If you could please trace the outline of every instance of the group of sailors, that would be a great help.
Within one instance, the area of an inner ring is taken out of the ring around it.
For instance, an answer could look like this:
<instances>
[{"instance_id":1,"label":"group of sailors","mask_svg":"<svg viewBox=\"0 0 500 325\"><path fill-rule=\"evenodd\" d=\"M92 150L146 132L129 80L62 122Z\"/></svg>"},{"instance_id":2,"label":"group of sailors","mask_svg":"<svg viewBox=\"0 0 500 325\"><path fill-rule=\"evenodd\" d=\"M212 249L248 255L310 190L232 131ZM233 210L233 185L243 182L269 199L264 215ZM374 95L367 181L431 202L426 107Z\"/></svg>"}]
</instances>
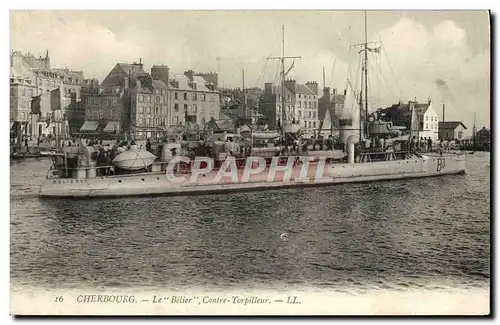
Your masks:
<instances>
[{"instance_id":1,"label":"group of sailors","mask_svg":"<svg viewBox=\"0 0 500 325\"><path fill-rule=\"evenodd\" d=\"M118 140L112 144L108 143L104 145L103 140L91 139L73 139L71 140L66 140L61 142L61 151L66 155L66 164L68 169L74 169L80 166L89 166L101 167L96 169L97 176L105 176L115 171L112 162L119 154L128 150L140 150L143 146L139 146L133 141L124 141ZM147 143L145 147L151 149L151 145Z\"/></svg>"}]
</instances>

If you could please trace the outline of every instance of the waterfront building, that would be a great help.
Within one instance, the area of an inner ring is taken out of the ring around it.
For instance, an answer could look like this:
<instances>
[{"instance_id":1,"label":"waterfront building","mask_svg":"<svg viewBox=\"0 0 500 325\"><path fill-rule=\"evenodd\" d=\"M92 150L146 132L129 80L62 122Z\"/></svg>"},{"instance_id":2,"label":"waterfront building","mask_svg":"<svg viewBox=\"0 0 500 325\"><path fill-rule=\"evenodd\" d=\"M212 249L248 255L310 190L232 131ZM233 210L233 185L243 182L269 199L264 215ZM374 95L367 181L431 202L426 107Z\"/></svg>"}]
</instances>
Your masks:
<instances>
[{"instance_id":1,"label":"waterfront building","mask_svg":"<svg viewBox=\"0 0 500 325\"><path fill-rule=\"evenodd\" d=\"M446 121L444 122L439 122L439 139L442 140L462 140L464 137L464 131L468 128L460 121Z\"/></svg>"},{"instance_id":2,"label":"waterfront building","mask_svg":"<svg viewBox=\"0 0 500 325\"><path fill-rule=\"evenodd\" d=\"M10 81L11 87L11 123L25 123L24 132L34 137L51 134L63 136L67 136L78 129L78 122L72 119L80 98L80 90L82 86L86 86L95 81L85 79L82 71L75 71L68 69L52 69L48 50L45 57L36 57L29 53L25 54L14 50L11 54ZM32 115L30 109L32 98L40 95L40 112Z\"/></svg>"},{"instance_id":3,"label":"waterfront building","mask_svg":"<svg viewBox=\"0 0 500 325\"><path fill-rule=\"evenodd\" d=\"M382 116L383 121L384 120L393 122L395 126L405 126L409 128L410 126L412 110L415 109L416 111L419 123L419 136L423 138L430 138L434 141L438 140L439 136L439 118L437 113L433 107L431 99L429 99L427 103L419 103L416 101L411 101L406 104L400 102L387 108L378 111Z\"/></svg>"},{"instance_id":4,"label":"waterfront building","mask_svg":"<svg viewBox=\"0 0 500 325\"><path fill-rule=\"evenodd\" d=\"M312 133L316 131L319 125L318 118L318 86L317 82L308 82L305 84L298 84L292 79L285 80L285 98L284 102L285 112L288 120L298 122L304 131ZM280 98L282 93L280 86L276 86L271 83L265 83L264 92L261 98L259 107L260 111L267 119L269 125L276 128L281 118L281 104Z\"/></svg>"},{"instance_id":5,"label":"waterfront building","mask_svg":"<svg viewBox=\"0 0 500 325\"><path fill-rule=\"evenodd\" d=\"M84 100L86 121L82 130L88 132L117 132L124 133L136 139L143 139L161 137L168 129L185 126L187 122L193 122L202 126L213 117L217 118L220 111L219 94L217 90L217 74L195 74L191 69L183 74L172 78L168 66L162 65L154 65L149 74L144 70L142 60L131 64L125 63L118 63L111 71L99 87L98 91L85 96Z\"/></svg>"}]
</instances>

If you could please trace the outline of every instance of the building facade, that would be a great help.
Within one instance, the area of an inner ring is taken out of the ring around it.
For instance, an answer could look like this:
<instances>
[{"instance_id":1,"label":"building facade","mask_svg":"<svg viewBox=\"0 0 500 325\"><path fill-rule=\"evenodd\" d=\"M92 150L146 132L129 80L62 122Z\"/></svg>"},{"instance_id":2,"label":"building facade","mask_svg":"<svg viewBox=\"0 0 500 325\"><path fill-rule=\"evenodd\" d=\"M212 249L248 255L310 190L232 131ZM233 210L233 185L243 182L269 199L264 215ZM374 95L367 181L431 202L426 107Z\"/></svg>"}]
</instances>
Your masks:
<instances>
[{"instance_id":1,"label":"building facade","mask_svg":"<svg viewBox=\"0 0 500 325\"><path fill-rule=\"evenodd\" d=\"M106 122L119 122L121 132L127 134L136 139L143 139L161 137L168 129L184 126L189 121L202 126L213 117L217 119L220 111L220 100L216 82L217 74L196 74L191 70L186 72L182 75L171 78L168 66L162 65L154 65L149 73L144 71L142 62L132 64L118 63L111 71L99 87L99 91L86 97L96 97L96 100L90 99L85 99L87 124L97 128L95 121L101 126ZM111 95L120 97L116 101L111 100L112 105L94 105L89 103L104 101ZM122 112L116 115L117 110ZM95 113L97 109L101 113Z\"/></svg>"},{"instance_id":2,"label":"building facade","mask_svg":"<svg viewBox=\"0 0 500 325\"><path fill-rule=\"evenodd\" d=\"M11 121L23 116L26 112L26 108L30 109L30 103L33 96L41 96L40 105L40 113L30 117L25 133L37 137L43 134L55 134L64 136L68 135L78 128L74 121L69 118L75 115L72 113L76 108L77 103L80 101L80 88L94 81L85 79L82 71L74 71L67 69L53 69L50 65L50 58L47 50L45 57L34 57L31 53L25 54L17 51L11 52L11 85L15 88L19 87L18 83L20 79L24 79L24 83L29 83L29 88L33 90L25 97L23 91L17 92L11 92L11 103L16 105L11 105ZM21 105L16 103L24 103Z\"/></svg>"},{"instance_id":3,"label":"building facade","mask_svg":"<svg viewBox=\"0 0 500 325\"><path fill-rule=\"evenodd\" d=\"M83 101L85 108L85 121L78 131L81 133L107 133L111 135L116 135L120 134L125 117L123 113L126 106L126 98L124 89L120 89L119 91L113 91L105 90L95 94L91 94L84 97Z\"/></svg>"},{"instance_id":4,"label":"building facade","mask_svg":"<svg viewBox=\"0 0 500 325\"><path fill-rule=\"evenodd\" d=\"M213 73L200 73L196 74L193 70L184 71L184 75L178 75L169 80L168 90L170 97L170 112L169 127L183 126L186 122L197 123L201 128L214 117L216 121L219 117L221 106L221 100L220 93L217 89L217 74Z\"/></svg>"},{"instance_id":5,"label":"building facade","mask_svg":"<svg viewBox=\"0 0 500 325\"><path fill-rule=\"evenodd\" d=\"M483 142L490 142L491 140L491 131L485 127L481 127L483 128L481 129L475 133L476 141Z\"/></svg>"},{"instance_id":6,"label":"building facade","mask_svg":"<svg viewBox=\"0 0 500 325\"><path fill-rule=\"evenodd\" d=\"M307 132L315 132L319 126L318 113L318 84L315 82L308 82L305 84L297 84L295 80L290 79L285 81L284 98L283 104L285 112L284 113L288 121L294 121L300 124L302 129ZM265 83L264 92L260 100L259 110L266 118L270 126L277 127L282 119L281 101L282 94L280 86L275 86L271 83Z\"/></svg>"},{"instance_id":7,"label":"building facade","mask_svg":"<svg viewBox=\"0 0 500 325\"><path fill-rule=\"evenodd\" d=\"M412 109L416 110L417 115L419 122L419 136L423 138L430 138L434 141L438 140L439 136L439 118L437 113L433 107L431 99L429 99L427 103L419 103L416 101L411 101L407 104L399 103L387 108L378 110L382 120L394 122L393 123L398 126L405 126L409 129L410 128Z\"/></svg>"},{"instance_id":8,"label":"building facade","mask_svg":"<svg viewBox=\"0 0 500 325\"><path fill-rule=\"evenodd\" d=\"M464 132L467 128L466 127L462 122L458 121L447 121L445 122L439 122L439 139L442 140L460 140L464 138Z\"/></svg>"}]
</instances>

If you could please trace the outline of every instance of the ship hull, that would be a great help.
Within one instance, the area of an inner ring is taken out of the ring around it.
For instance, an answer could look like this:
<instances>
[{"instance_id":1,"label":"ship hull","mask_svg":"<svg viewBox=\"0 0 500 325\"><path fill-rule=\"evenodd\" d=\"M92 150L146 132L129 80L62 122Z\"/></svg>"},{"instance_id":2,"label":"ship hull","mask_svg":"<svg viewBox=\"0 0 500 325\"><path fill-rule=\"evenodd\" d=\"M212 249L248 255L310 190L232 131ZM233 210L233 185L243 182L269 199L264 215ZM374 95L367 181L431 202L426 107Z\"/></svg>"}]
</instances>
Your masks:
<instances>
[{"instance_id":1,"label":"ship hull","mask_svg":"<svg viewBox=\"0 0 500 325\"><path fill-rule=\"evenodd\" d=\"M328 164L324 165L312 163L306 168L299 166L291 168L291 172L281 171L275 171L271 177L268 169L256 174L244 176L242 170L234 177L229 176L221 178L217 176L218 171L212 171L204 175L194 176L190 174L176 176L186 178L176 182L172 182L165 173L153 173L104 177L98 177L90 179L46 179L40 188L40 196L59 198L68 197L81 198L140 196L209 194L216 193L287 188L294 187L320 186L350 183L385 181L439 176L457 174L464 174L466 170L466 154L444 156L426 156L419 158L404 160L348 164Z\"/></svg>"}]
</instances>

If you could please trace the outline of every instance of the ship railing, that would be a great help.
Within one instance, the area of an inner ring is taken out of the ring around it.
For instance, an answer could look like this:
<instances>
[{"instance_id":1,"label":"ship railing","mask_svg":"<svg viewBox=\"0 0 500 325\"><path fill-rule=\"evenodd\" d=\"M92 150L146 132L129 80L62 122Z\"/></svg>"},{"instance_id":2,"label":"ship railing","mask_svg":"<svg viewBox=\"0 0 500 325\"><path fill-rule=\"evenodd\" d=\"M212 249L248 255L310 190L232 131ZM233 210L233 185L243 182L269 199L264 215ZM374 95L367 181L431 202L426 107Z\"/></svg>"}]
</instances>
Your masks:
<instances>
[{"instance_id":1,"label":"ship railing","mask_svg":"<svg viewBox=\"0 0 500 325\"><path fill-rule=\"evenodd\" d=\"M170 161L157 161L143 169L132 171L128 171L120 169L113 165L92 166L68 166L67 163L53 163L47 172L46 179L63 178L89 178L89 173L91 177L113 177L118 176L123 177L130 176L158 174L165 174ZM191 173L197 162L196 157L189 162L176 162L174 169L174 173L185 174ZM298 156L293 156L275 156L279 159L278 166L285 166L290 158L294 159L294 165L298 164ZM248 157L234 157L237 168L244 168ZM266 165L271 165L273 157L260 157L265 159ZM202 169L207 167L207 163L203 161L199 161L200 164L196 167ZM223 163L220 161L215 161L215 167L219 167Z\"/></svg>"}]
</instances>

